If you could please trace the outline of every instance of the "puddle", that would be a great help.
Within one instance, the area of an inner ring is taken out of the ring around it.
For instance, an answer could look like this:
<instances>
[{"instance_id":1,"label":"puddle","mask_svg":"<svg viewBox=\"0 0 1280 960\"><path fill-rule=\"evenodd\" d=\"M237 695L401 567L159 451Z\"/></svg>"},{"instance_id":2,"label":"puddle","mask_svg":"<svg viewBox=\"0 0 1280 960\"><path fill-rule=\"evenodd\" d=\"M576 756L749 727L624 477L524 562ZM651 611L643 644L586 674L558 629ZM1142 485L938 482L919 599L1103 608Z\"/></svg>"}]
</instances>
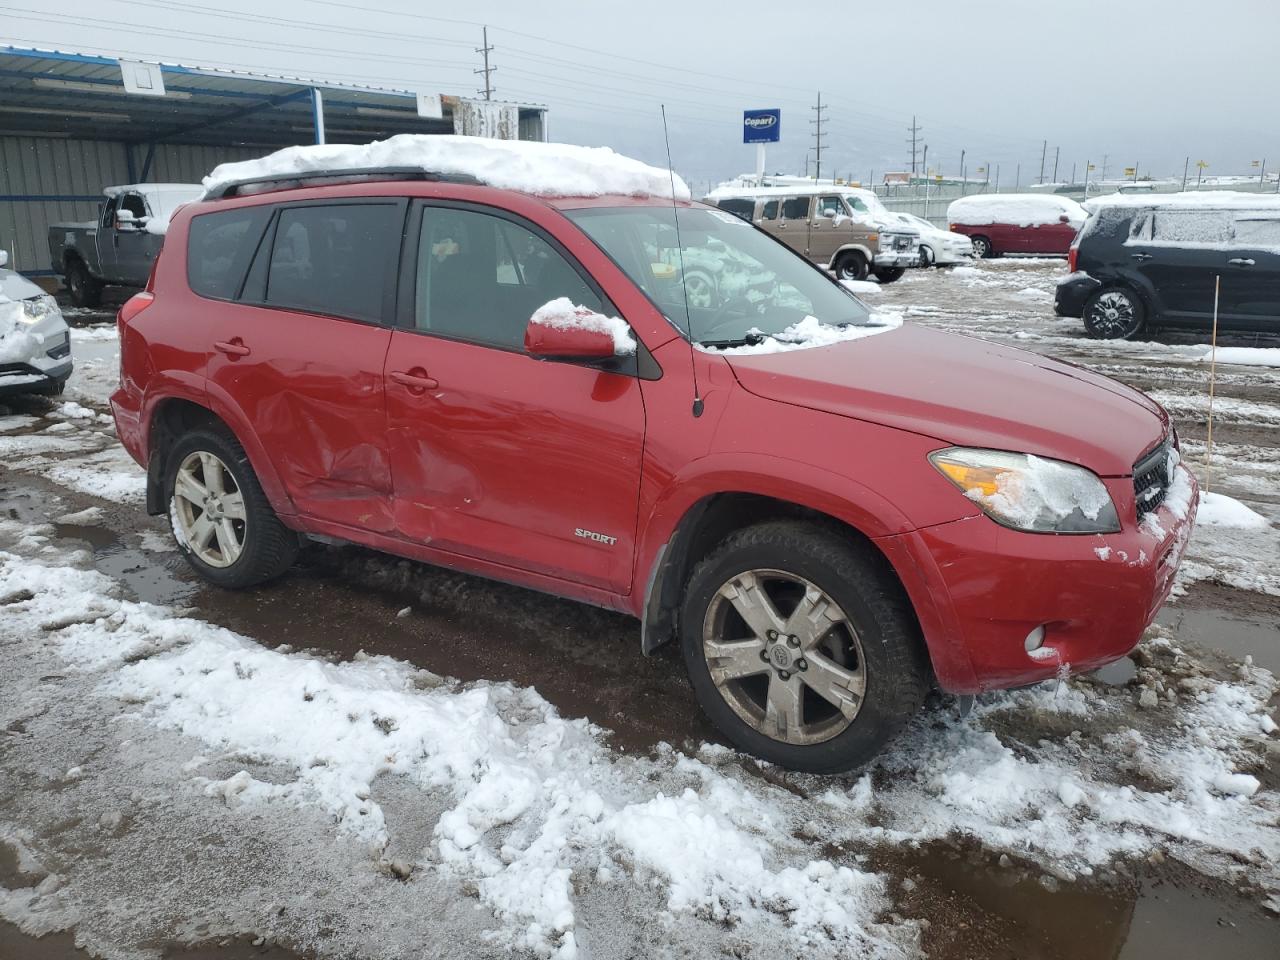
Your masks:
<instances>
[{"instance_id":1,"label":"puddle","mask_svg":"<svg viewBox=\"0 0 1280 960\"><path fill-rule=\"evenodd\" d=\"M1137 666L1131 658L1124 657L1092 672L1091 676L1107 686L1123 686L1137 675Z\"/></svg>"},{"instance_id":2,"label":"puddle","mask_svg":"<svg viewBox=\"0 0 1280 960\"><path fill-rule=\"evenodd\" d=\"M187 577L191 576L184 561L176 554L160 556L138 548L121 548L95 557L95 566L102 573L122 583L129 592L139 600L159 604L180 604L187 602L200 591L200 587Z\"/></svg>"},{"instance_id":3,"label":"puddle","mask_svg":"<svg viewBox=\"0 0 1280 960\"><path fill-rule=\"evenodd\" d=\"M1251 654L1256 665L1267 668L1280 677L1280 619L1274 614L1246 612L1206 606L1186 606L1180 604L1165 607L1156 618L1158 622L1174 630L1178 637L1205 648L1217 650L1240 660Z\"/></svg>"},{"instance_id":4,"label":"puddle","mask_svg":"<svg viewBox=\"0 0 1280 960\"><path fill-rule=\"evenodd\" d=\"M108 550L119 543L119 537L114 531L104 526L54 522L53 526L56 534L59 538L80 540L88 543L96 553Z\"/></svg>"},{"instance_id":5,"label":"puddle","mask_svg":"<svg viewBox=\"0 0 1280 960\"><path fill-rule=\"evenodd\" d=\"M1178 957L1217 956L1260 958L1276 956L1277 923L1252 902L1224 889L1211 893L1192 882L1168 879L1119 879L1114 883L1042 883L1036 870L1029 873L1016 864L1001 868L987 851L962 853L938 843L915 850L903 849L886 852L888 868L913 878L909 888L900 894L902 913L930 918L923 947L934 960L1116 960L1171 960Z\"/></svg>"}]
</instances>

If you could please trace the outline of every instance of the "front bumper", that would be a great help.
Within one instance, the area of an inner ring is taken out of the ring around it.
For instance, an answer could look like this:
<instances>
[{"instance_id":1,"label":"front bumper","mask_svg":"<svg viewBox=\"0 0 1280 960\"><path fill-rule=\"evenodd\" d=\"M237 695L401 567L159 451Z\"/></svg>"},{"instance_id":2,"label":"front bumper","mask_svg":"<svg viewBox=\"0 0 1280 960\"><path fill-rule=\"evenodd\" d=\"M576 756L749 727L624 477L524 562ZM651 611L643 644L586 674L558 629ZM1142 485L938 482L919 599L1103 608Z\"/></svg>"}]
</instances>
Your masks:
<instances>
[{"instance_id":1,"label":"front bumper","mask_svg":"<svg viewBox=\"0 0 1280 960\"><path fill-rule=\"evenodd\" d=\"M1069 275L1059 282L1055 291L1055 314L1063 317L1082 318L1084 305L1090 296L1101 287L1101 282L1080 271Z\"/></svg>"},{"instance_id":2,"label":"front bumper","mask_svg":"<svg viewBox=\"0 0 1280 960\"><path fill-rule=\"evenodd\" d=\"M16 363L0 364L0 396L8 396L20 394L36 394L53 392L69 378L73 368L72 361L69 356L64 360L54 364L38 366L28 363Z\"/></svg>"},{"instance_id":3,"label":"front bumper","mask_svg":"<svg viewBox=\"0 0 1280 960\"><path fill-rule=\"evenodd\" d=\"M1053 535L1023 533L1005 528L981 514L878 541L900 574L919 616L939 684L951 693L966 694L1023 686L1062 675L1091 671L1126 655L1134 648L1169 594L1195 519L1199 491L1193 477L1186 515L1180 520L1166 504L1152 515L1156 522L1137 525L1130 520L1119 534ZM1126 486L1132 504L1132 478L1105 480L1119 505ZM1043 646L1029 654L1025 645L1028 635L1043 625Z\"/></svg>"},{"instance_id":4,"label":"front bumper","mask_svg":"<svg viewBox=\"0 0 1280 960\"><path fill-rule=\"evenodd\" d=\"M905 250L901 251L895 250L877 253L874 259L874 266L891 268L896 267L906 268L919 266L919 252L918 247L913 250Z\"/></svg>"}]
</instances>

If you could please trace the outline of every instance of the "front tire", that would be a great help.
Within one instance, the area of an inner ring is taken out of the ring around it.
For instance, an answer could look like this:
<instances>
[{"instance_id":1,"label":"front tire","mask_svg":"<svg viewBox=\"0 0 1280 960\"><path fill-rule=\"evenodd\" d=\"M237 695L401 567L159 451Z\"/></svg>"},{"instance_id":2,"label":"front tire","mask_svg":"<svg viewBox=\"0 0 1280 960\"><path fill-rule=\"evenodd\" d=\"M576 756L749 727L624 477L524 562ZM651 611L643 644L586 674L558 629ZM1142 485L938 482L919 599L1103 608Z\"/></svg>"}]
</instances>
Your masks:
<instances>
[{"instance_id":1,"label":"front tire","mask_svg":"<svg viewBox=\"0 0 1280 960\"><path fill-rule=\"evenodd\" d=\"M985 259L995 257L995 252L990 240L984 236L973 236L971 239L974 255L978 259Z\"/></svg>"},{"instance_id":2,"label":"front tire","mask_svg":"<svg viewBox=\"0 0 1280 960\"><path fill-rule=\"evenodd\" d=\"M1125 287L1113 286L1102 288L1089 297L1085 304L1082 314L1085 330L1089 337L1097 339L1134 339L1142 333L1146 326L1147 314L1145 305L1138 295Z\"/></svg>"},{"instance_id":3,"label":"front tire","mask_svg":"<svg viewBox=\"0 0 1280 960\"><path fill-rule=\"evenodd\" d=\"M905 268L897 267L891 268L878 268L873 271L875 277L882 285L892 283L900 279L906 272Z\"/></svg>"},{"instance_id":4,"label":"front tire","mask_svg":"<svg viewBox=\"0 0 1280 960\"><path fill-rule=\"evenodd\" d=\"M837 773L865 764L916 714L930 686L930 675L919 627L904 590L881 555L870 545L813 525L790 521L770 521L735 532L695 567L687 586L681 612L681 643L690 679L698 701L718 729L738 748L783 767L815 773Z\"/></svg>"},{"instance_id":5,"label":"front tire","mask_svg":"<svg viewBox=\"0 0 1280 960\"><path fill-rule=\"evenodd\" d=\"M866 257L858 251L852 250L841 253L836 259L832 267L838 280L866 281L869 271L869 264Z\"/></svg>"},{"instance_id":6,"label":"front tire","mask_svg":"<svg viewBox=\"0 0 1280 960\"><path fill-rule=\"evenodd\" d=\"M239 442L227 430L202 428L182 436L166 455L165 490L171 529L185 559L204 579L224 588L240 588L260 584L280 575L292 565L298 550L298 537L276 517Z\"/></svg>"},{"instance_id":7,"label":"front tire","mask_svg":"<svg viewBox=\"0 0 1280 960\"><path fill-rule=\"evenodd\" d=\"M920 250L920 265L925 268L936 266L936 257L931 247L925 245L921 245Z\"/></svg>"},{"instance_id":8,"label":"front tire","mask_svg":"<svg viewBox=\"0 0 1280 960\"><path fill-rule=\"evenodd\" d=\"M91 276L83 261L73 258L67 265L66 276L66 281L72 303L77 307L84 308L93 308L100 305L102 296L103 284Z\"/></svg>"}]
</instances>

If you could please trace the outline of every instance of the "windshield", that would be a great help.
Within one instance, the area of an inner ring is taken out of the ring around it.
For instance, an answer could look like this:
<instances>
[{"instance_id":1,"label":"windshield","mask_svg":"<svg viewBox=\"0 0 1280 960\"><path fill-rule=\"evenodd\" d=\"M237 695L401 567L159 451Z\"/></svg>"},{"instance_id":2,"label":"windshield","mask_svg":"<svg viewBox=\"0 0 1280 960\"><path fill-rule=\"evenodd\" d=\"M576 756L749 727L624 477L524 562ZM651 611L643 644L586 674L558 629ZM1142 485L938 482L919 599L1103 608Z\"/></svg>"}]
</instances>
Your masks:
<instances>
[{"instance_id":1,"label":"windshield","mask_svg":"<svg viewBox=\"0 0 1280 960\"><path fill-rule=\"evenodd\" d=\"M869 310L835 281L759 229L727 212L702 208L683 208L678 211L679 243L674 208L640 207L570 209L565 213L599 245L682 333L691 328L694 341L711 346L746 344L781 333L811 317L831 327L872 324Z\"/></svg>"}]
</instances>

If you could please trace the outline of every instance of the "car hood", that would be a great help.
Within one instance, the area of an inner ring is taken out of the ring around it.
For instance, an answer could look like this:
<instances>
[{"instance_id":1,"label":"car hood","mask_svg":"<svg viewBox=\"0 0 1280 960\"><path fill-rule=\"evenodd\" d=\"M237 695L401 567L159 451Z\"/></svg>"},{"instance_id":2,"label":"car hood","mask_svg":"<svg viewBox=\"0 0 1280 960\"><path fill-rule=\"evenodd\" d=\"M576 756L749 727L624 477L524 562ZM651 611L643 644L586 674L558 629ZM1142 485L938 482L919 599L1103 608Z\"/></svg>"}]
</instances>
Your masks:
<instances>
[{"instance_id":1,"label":"car hood","mask_svg":"<svg viewBox=\"0 0 1280 960\"><path fill-rule=\"evenodd\" d=\"M726 357L742 387L757 396L915 432L950 444L1025 452L1081 464L1104 476L1130 475L1134 462L1164 437L1169 421L1163 409L1144 394L1098 374L1026 351L912 325L882 334L822 347L767 354L734 355Z\"/></svg>"},{"instance_id":2,"label":"car hood","mask_svg":"<svg viewBox=\"0 0 1280 960\"><path fill-rule=\"evenodd\" d=\"M26 299L42 295L45 291L17 272L8 269L0 268L0 295L14 301Z\"/></svg>"}]
</instances>

